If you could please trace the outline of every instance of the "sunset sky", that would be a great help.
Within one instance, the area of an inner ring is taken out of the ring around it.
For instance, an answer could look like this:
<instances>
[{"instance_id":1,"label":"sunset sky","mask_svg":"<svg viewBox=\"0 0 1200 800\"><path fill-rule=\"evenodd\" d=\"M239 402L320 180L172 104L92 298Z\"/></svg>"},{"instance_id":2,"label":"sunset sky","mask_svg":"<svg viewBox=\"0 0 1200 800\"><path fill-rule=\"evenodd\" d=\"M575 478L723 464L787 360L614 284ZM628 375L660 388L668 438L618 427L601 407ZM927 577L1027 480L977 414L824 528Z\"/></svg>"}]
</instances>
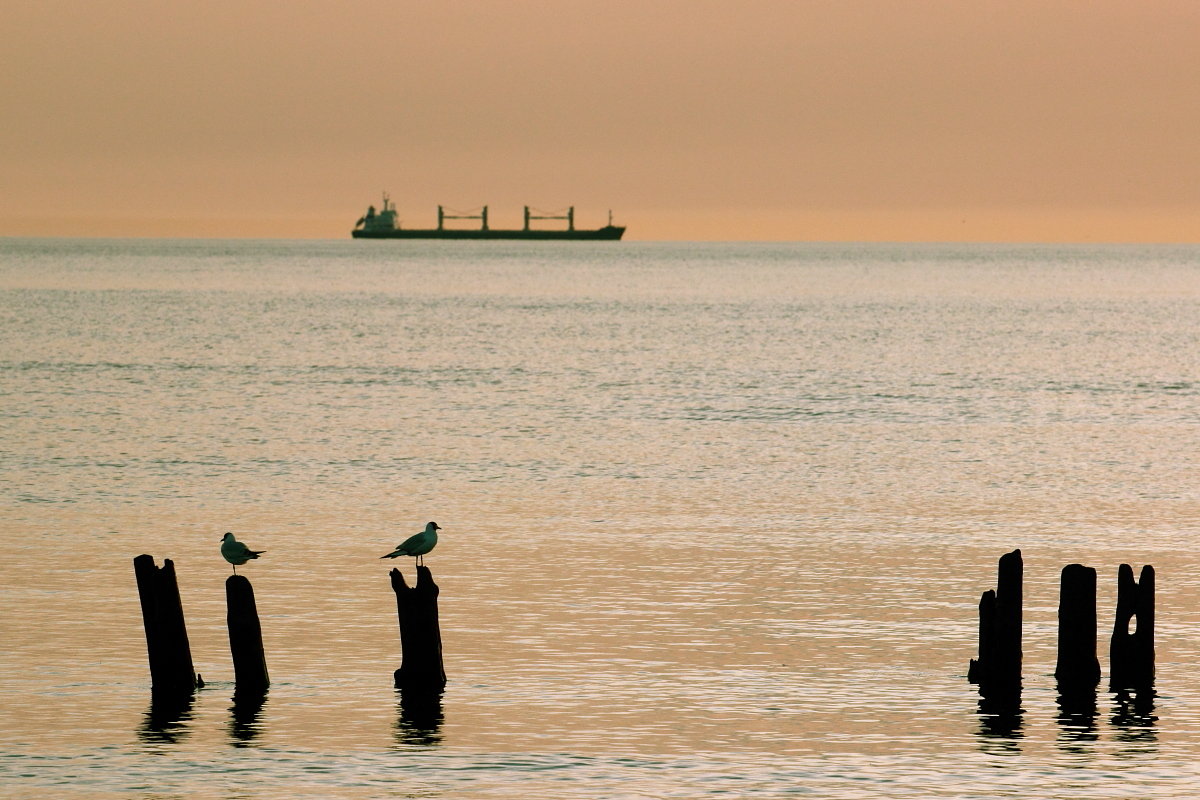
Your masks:
<instances>
[{"instance_id":1,"label":"sunset sky","mask_svg":"<svg viewBox=\"0 0 1200 800\"><path fill-rule=\"evenodd\" d=\"M330 0L6 0L0 7L4 46L0 85L0 235L344 237L367 206L389 190L407 227L435 225L437 203L464 210L488 203L493 227L519 227L523 204L551 211L575 204L580 227L599 226L610 208L631 239L1074 241L1200 241L1200 3L1195 0L729 0L483 1Z\"/></svg>"}]
</instances>

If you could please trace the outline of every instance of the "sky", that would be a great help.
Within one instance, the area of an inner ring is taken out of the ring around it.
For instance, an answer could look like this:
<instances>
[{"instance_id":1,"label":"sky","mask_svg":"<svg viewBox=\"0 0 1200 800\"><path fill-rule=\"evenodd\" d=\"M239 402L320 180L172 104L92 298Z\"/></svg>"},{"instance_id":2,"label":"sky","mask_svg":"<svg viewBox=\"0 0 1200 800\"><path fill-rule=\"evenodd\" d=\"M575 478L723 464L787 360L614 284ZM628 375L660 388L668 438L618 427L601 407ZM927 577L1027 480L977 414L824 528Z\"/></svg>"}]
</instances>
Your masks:
<instances>
[{"instance_id":1,"label":"sky","mask_svg":"<svg viewBox=\"0 0 1200 800\"><path fill-rule=\"evenodd\" d=\"M481 0L202 0L5 0L0 5L0 236L83 236L346 237L357 218L387 190L407 227L433 227L438 204L466 212L487 203L492 227L520 227L523 205L553 212L574 204L578 227L602 226L609 212L637 240L739 240L1200 242L1200 3L1195 0Z\"/></svg>"}]
</instances>

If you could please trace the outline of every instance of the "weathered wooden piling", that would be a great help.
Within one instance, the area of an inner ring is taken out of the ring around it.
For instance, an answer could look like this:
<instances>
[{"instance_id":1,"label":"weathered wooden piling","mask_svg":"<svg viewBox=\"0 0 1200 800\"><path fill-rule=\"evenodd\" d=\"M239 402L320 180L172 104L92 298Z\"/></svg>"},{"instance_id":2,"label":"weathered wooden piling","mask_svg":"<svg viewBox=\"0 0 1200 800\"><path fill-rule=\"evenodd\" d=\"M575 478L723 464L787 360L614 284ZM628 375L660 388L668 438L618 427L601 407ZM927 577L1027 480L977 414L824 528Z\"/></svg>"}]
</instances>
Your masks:
<instances>
[{"instance_id":1,"label":"weathered wooden piling","mask_svg":"<svg viewBox=\"0 0 1200 800\"><path fill-rule=\"evenodd\" d=\"M232 575L226 580L227 614L230 646L234 668L236 690L265 690L270 683L266 665L260 625L252 586L247 578L241 575Z\"/></svg>"},{"instance_id":2,"label":"weathered wooden piling","mask_svg":"<svg viewBox=\"0 0 1200 800\"><path fill-rule=\"evenodd\" d=\"M1097 577L1096 570L1079 564L1070 564L1063 568L1061 575L1058 617L1058 654L1055 675L1061 695L1074 695L1094 692L1100 680L1101 671L1097 655L1097 620L1096 605Z\"/></svg>"},{"instance_id":3,"label":"weathered wooden piling","mask_svg":"<svg viewBox=\"0 0 1200 800\"><path fill-rule=\"evenodd\" d=\"M979 658L970 660L968 675L969 682L973 684L982 684L983 663L987 660L987 656L994 651L995 645L993 641L994 634L995 608L995 590L987 590L982 595L978 605L978 612L979 626L978 630L979 648Z\"/></svg>"},{"instance_id":4,"label":"weathered wooden piling","mask_svg":"<svg viewBox=\"0 0 1200 800\"><path fill-rule=\"evenodd\" d=\"M390 571L391 585L396 594L402 654L400 668L394 672L395 686L403 692L435 694L444 691L446 680L442 657L442 645L438 615L437 598L440 590L427 567L418 565L416 586L409 588L398 568Z\"/></svg>"},{"instance_id":5,"label":"weathered wooden piling","mask_svg":"<svg viewBox=\"0 0 1200 800\"><path fill-rule=\"evenodd\" d=\"M1155 571L1151 565L1144 565L1136 582L1130 564L1121 564L1118 571L1118 589L1115 625L1110 643L1110 691L1144 690L1153 686L1155 674L1155 658L1154 639ZM1136 617L1136 629L1131 633L1128 626Z\"/></svg>"},{"instance_id":6,"label":"weathered wooden piling","mask_svg":"<svg viewBox=\"0 0 1200 800\"><path fill-rule=\"evenodd\" d=\"M173 560L165 559L162 567L157 567L152 556L143 553L133 560L146 635L152 690L156 694L191 694L195 689L195 675Z\"/></svg>"},{"instance_id":7,"label":"weathered wooden piling","mask_svg":"<svg viewBox=\"0 0 1200 800\"><path fill-rule=\"evenodd\" d=\"M997 589L984 592L979 603L980 627L979 659L971 662L967 679L977 684L981 695L997 700L1019 700L1021 686L1023 561L1019 549L1000 557L998 568Z\"/></svg>"}]
</instances>

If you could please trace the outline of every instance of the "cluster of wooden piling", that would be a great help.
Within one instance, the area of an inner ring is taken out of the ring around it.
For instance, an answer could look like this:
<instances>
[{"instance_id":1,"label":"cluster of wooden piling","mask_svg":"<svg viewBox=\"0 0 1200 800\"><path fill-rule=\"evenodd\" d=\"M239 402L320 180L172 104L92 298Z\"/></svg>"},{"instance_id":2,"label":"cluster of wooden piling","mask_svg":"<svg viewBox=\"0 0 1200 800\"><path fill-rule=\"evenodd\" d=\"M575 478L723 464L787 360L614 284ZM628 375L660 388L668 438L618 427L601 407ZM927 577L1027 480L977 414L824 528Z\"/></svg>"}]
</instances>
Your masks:
<instances>
[{"instance_id":1,"label":"cluster of wooden piling","mask_svg":"<svg viewBox=\"0 0 1200 800\"><path fill-rule=\"evenodd\" d=\"M968 676L986 700L1007 707L1020 701L1022 666L1023 564L1020 549L1000 557L996 589L984 592L979 603L979 658L971 661ZM160 569L150 555L139 555L134 561L146 635L153 693L157 695L191 694L200 682L193 666L173 562L168 558ZM394 674L395 687L412 698L439 696L446 685L437 603L439 589L427 567L418 566L416 586L409 587L399 570L390 571L391 586L395 593L401 644L401 664ZM1070 563L1061 572L1056 680L1063 697L1094 693L1102 675L1097 654L1096 569ZM1145 565L1136 581L1130 564L1119 567L1116 619L1110 643L1109 690L1138 692L1151 688L1154 680L1154 567ZM226 581L229 639L237 689L265 692L270 683L253 589L246 576L232 575Z\"/></svg>"},{"instance_id":2,"label":"cluster of wooden piling","mask_svg":"<svg viewBox=\"0 0 1200 800\"><path fill-rule=\"evenodd\" d=\"M190 695L203 682L194 670L173 562L167 558L161 568L156 566L152 556L143 554L133 560L145 627L153 693L157 696ZM410 588L397 568L390 571L391 585L396 594L402 652L401 665L394 673L395 686L412 699L440 695L446 685L437 604L439 589L427 567L419 566L416 586ZM258 614L252 586L244 575L232 575L226 580L227 624L237 692L265 693L270 683Z\"/></svg>"},{"instance_id":3,"label":"cluster of wooden piling","mask_svg":"<svg viewBox=\"0 0 1200 800\"><path fill-rule=\"evenodd\" d=\"M979 659L971 661L968 677L985 699L1004 705L1019 701L1021 688L1023 563L1019 549L1000 557L996 590L984 591L979 604ZM1102 677L1097 651L1097 570L1076 563L1062 569L1058 618L1058 653L1055 673L1060 695L1068 697L1094 693ZM1151 689L1154 679L1154 567L1143 565L1139 581L1135 581L1132 566L1123 563L1118 570L1118 594L1115 625L1110 642L1109 691L1141 691ZM1131 633L1128 626L1136 619L1136 629Z\"/></svg>"},{"instance_id":4,"label":"cluster of wooden piling","mask_svg":"<svg viewBox=\"0 0 1200 800\"><path fill-rule=\"evenodd\" d=\"M979 684L981 695L999 698L1019 693L1022 667L1023 563L1020 550L1002 556L999 563L997 589L984 592L979 603L979 659L971 661L968 677L971 682Z\"/></svg>"}]
</instances>

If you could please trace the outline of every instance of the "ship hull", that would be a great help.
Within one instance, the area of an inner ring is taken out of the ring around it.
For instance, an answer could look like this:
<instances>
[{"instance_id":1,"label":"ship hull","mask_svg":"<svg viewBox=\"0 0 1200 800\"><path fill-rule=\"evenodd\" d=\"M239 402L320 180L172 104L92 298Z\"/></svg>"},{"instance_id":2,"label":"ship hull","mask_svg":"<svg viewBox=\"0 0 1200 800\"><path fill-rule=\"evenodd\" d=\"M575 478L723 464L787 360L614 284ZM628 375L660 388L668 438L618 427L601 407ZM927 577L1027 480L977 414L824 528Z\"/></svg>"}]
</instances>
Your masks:
<instances>
[{"instance_id":1,"label":"ship hull","mask_svg":"<svg viewBox=\"0 0 1200 800\"><path fill-rule=\"evenodd\" d=\"M625 226L611 226L589 230L571 230L473 229L400 229L376 231L357 229L352 231L353 238L380 239L437 239L460 240L528 240L575 241L620 240L625 231Z\"/></svg>"}]
</instances>

